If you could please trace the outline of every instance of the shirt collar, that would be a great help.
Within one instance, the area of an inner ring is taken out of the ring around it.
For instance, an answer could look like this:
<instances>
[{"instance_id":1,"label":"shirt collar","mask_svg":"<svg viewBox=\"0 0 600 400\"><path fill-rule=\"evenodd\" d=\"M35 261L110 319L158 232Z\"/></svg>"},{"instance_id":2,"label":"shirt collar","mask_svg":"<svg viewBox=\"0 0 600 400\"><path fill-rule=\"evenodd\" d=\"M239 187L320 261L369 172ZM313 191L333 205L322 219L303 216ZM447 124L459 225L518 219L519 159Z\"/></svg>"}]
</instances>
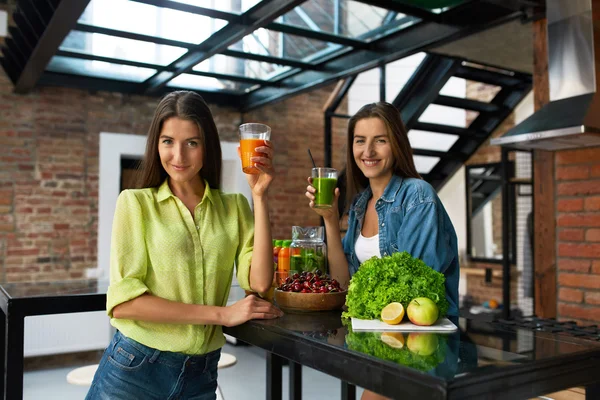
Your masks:
<instances>
[{"instance_id":1,"label":"shirt collar","mask_svg":"<svg viewBox=\"0 0 600 400\"><path fill-rule=\"evenodd\" d=\"M403 178L396 175L392 175L392 177L388 183L381 198L383 201L390 202L394 202L397 194L403 182ZM357 211L360 210L364 210L368 201L372 195L372 191L369 185L359 196L356 202L352 208Z\"/></svg>"},{"instance_id":2,"label":"shirt collar","mask_svg":"<svg viewBox=\"0 0 600 400\"><path fill-rule=\"evenodd\" d=\"M175 197L170 188L168 184L168 178L163 181L163 182L159 187L157 194L157 202L161 202L171 197ZM207 180L204 179L205 188L203 197L200 204L207 198L211 203L214 203L214 197Z\"/></svg>"},{"instance_id":3,"label":"shirt collar","mask_svg":"<svg viewBox=\"0 0 600 400\"><path fill-rule=\"evenodd\" d=\"M393 175L390 181L387 185L381 198L383 201L390 202L394 202L397 194L403 182L403 178L397 175Z\"/></svg>"}]
</instances>

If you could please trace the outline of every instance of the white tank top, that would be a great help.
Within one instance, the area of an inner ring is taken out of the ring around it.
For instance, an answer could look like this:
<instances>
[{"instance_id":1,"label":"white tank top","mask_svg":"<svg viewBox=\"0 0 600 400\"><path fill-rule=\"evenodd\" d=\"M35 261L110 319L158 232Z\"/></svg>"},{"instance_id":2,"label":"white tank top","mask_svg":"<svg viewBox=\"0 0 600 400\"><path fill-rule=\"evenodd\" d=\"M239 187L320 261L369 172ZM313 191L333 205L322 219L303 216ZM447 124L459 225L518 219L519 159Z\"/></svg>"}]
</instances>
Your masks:
<instances>
[{"instance_id":1,"label":"white tank top","mask_svg":"<svg viewBox=\"0 0 600 400\"><path fill-rule=\"evenodd\" d=\"M375 256L381 258L381 255L379 247L379 233L371 237L365 237L359 232L359 236L355 244L355 253L357 258L361 264L365 261Z\"/></svg>"}]
</instances>

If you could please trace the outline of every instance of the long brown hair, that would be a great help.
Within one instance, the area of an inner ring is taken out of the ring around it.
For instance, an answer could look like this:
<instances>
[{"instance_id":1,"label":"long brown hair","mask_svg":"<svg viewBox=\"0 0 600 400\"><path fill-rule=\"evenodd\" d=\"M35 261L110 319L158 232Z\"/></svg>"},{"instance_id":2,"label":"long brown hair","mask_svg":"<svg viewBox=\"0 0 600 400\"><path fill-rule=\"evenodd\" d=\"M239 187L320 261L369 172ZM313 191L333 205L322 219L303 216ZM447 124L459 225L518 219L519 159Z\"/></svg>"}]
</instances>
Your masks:
<instances>
[{"instance_id":1,"label":"long brown hair","mask_svg":"<svg viewBox=\"0 0 600 400\"><path fill-rule=\"evenodd\" d=\"M392 104L385 102L377 102L365 105L353 116L349 120L347 140L346 183L346 205L349 207L354 197L368 186L369 182L356 163L354 159L353 150L353 146L355 127L357 122L363 119L372 118L378 118L383 122L386 127L392 152L394 159L393 170L393 174L403 177L408 177L422 179L418 173L414 164L412 149L409 142L407 130L402 120L399 112Z\"/></svg>"},{"instance_id":2,"label":"long brown hair","mask_svg":"<svg viewBox=\"0 0 600 400\"><path fill-rule=\"evenodd\" d=\"M211 112L207 104L199 94L191 91L174 91L164 96L158 104L149 130L144 158L141 164L141 169L138 187L143 188L158 187L168 176L161 163L158 148L159 138L164 122L171 117L176 117L195 122L198 126L203 143L204 155L203 166L199 173L201 177L207 180L210 187L216 189L220 187L222 163L222 156L218 132Z\"/></svg>"}]
</instances>

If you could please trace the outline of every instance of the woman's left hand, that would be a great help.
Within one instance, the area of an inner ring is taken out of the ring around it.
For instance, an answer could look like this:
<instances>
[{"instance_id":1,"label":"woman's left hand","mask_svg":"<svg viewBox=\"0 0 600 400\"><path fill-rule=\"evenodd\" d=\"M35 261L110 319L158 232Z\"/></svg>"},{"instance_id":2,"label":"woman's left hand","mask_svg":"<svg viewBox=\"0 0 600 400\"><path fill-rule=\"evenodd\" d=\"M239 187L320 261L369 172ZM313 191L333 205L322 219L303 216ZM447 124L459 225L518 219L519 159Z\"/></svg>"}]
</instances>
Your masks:
<instances>
[{"instance_id":1,"label":"woman's left hand","mask_svg":"<svg viewBox=\"0 0 600 400\"><path fill-rule=\"evenodd\" d=\"M265 140L264 145L256 148L255 151L261 154L260 156L251 158L255 168L259 170L260 174L245 174L248 182L254 196L262 196L266 194L270 184L274 178L273 158L274 152L271 141Z\"/></svg>"}]
</instances>

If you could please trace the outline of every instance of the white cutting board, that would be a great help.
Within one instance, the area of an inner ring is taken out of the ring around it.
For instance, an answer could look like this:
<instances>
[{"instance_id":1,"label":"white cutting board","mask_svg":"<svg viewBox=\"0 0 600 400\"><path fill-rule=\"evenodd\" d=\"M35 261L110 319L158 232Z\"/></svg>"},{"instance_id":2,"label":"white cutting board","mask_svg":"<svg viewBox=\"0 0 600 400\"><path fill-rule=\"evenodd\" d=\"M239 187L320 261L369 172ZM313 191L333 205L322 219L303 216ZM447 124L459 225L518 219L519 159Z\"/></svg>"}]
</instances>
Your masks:
<instances>
[{"instance_id":1,"label":"white cutting board","mask_svg":"<svg viewBox=\"0 0 600 400\"><path fill-rule=\"evenodd\" d=\"M375 319L371 320L367 320L352 318L352 329L355 331L398 331L409 332L413 331L432 332L452 332L458 329L449 319L445 317L437 320L435 324L428 326L422 326L416 325L408 321L401 322L400 324L394 325L390 325Z\"/></svg>"}]
</instances>

